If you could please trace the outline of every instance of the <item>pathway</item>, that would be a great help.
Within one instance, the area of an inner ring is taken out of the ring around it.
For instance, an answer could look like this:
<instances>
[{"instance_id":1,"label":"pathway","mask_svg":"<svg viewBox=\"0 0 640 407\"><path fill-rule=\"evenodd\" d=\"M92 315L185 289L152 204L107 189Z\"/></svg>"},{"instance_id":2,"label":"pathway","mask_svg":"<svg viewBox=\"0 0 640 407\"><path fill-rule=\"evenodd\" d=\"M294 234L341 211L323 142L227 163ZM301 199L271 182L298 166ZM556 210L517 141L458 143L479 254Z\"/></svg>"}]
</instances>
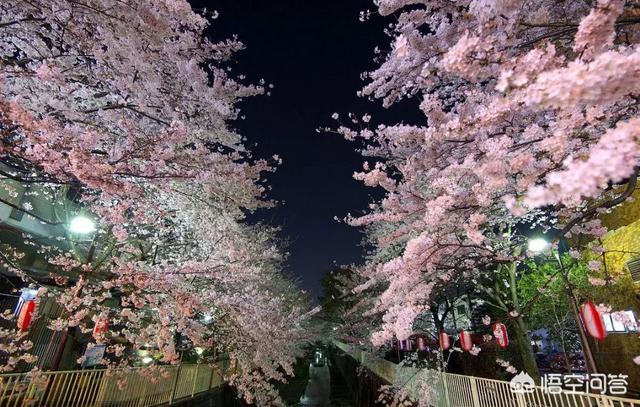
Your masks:
<instances>
[{"instance_id":1,"label":"pathway","mask_svg":"<svg viewBox=\"0 0 640 407\"><path fill-rule=\"evenodd\" d=\"M309 366L309 380L303 396L301 397L299 406L310 407L330 407L330 386L331 384L329 368L326 363L322 366L314 366L312 362Z\"/></svg>"}]
</instances>

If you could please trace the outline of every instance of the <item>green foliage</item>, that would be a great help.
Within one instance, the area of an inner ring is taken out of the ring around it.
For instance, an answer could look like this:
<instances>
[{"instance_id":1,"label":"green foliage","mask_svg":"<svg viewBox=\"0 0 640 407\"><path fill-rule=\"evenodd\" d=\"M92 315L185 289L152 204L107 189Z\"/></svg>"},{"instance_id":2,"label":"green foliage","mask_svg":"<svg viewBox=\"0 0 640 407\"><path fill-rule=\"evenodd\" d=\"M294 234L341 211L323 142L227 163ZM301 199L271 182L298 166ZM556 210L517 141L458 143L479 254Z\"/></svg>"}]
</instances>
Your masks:
<instances>
[{"instance_id":1,"label":"green foliage","mask_svg":"<svg viewBox=\"0 0 640 407\"><path fill-rule=\"evenodd\" d=\"M527 260L523 265L524 271L518 285L518 294L523 304L523 316L531 330L546 329L551 339L561 344L566 351L575 351L579 349L579 339L577 325L571 309L565 281L561 274L558 262L553 258ZM586 265L566 255L561 258L567 275L576 292L586 292L589 285Z\"/></svg>"},{"instance_id":2,"label":"green foliage","mask_svg":"<svg viewBox=\"0 0 640 407\"><path fill-rule=\"evenodd\" d=\"M576 322L572 312L566 288L566 283L561 274L559 265L556 259L551 257L527 260L522 266L523 272L517 287L519 296L523 305L523 315L531 331L543 328L548 330L551 338L562 344L575 344L570 347L576 347L579 342ZM606 284L600 286L590 284L589 277L601 278L605 277L589 270L586 258L575 259L565 254L561 260L579 304L589 300L597 304L607 304L614 310L620 310L632 308L637 305L634 284L629 275L624 275L617 279L606 280Z\"/></svg>"}]
</instances>

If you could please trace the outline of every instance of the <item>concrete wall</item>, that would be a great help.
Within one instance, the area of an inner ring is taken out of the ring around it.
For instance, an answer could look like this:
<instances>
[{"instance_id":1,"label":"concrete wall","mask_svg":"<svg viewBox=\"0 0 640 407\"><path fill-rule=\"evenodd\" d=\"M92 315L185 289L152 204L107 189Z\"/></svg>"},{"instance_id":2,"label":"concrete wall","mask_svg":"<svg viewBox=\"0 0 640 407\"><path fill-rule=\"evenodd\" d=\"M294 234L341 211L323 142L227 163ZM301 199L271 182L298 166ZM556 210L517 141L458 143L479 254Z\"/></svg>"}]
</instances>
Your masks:
<instances>
[{"instance_id":1,"label":"concrete wall","mask_svg":"<svg viewBox=\"0 0 640 407\"><path fill-rule=\"evenodd\" d=\"M409 396L423 400L427 397L431 405L440 405L443 391L440 372L428 369L421 369L397 364L371 354L359 350L344 343L334 342L335 346L344 353L342 358L336 357L337 361L341 365L348 382L352 383L354 393L358 395L358 401L376 401L378 396L380 385L392 385L405 391ZM362 406L376 405L372 404L357 404Z\"/></svg>"},{"instance_id":2,"label":"concrete wall","mask_svg":"<svg viewBox=\"0 0 640 407\"><path fill-rule=\"evenodd\" d=\"M349 354L345 353L339 348L331 352L331 357L330 361L331 369L331 380L344 382L338 384L332 383L332 390L340 387L340 384L347 386L350 398L349 402L354 404L348 404L357 407L362 407L375 406L379 393L380 386L388 384L385 380L362 368L357 360ZM332 395L333 401L336 395Z\"/></svg>"},{"instance_id":3,"label":"concrete wall","mask_svg":"<svg viewBox=\"0 0 640 407\"><path fill-rule=\"evenodd\" d=\"M628 375L628 390L627 397L640 397L640 367L633 362L633 358L640 354L640 341L637 334L610 334L602 341L592 341L596 362L600 373L611 374L615 375L620 374L624 374Z\"/></svg>"}]
</instances>

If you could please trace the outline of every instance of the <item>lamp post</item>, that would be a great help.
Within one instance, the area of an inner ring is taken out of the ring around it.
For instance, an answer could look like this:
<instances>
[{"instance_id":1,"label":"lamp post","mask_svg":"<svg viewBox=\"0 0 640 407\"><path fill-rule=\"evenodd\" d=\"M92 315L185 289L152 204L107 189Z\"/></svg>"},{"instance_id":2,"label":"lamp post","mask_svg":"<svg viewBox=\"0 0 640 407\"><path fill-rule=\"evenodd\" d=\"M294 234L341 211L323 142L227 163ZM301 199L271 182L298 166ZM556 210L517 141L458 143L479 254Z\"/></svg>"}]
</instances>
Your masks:
<instances>
[{"instance_id":1,"label":"lamp post","mask_svg":"<svg viewBox=\"0 0 640 407\"><path fill-rule=\"evenodd\" d=\"M71 219L68 225L68 232L79 235L87 235L96 231L96 227L95 222L88 217L81 215L77 215ZM65 348L67 343L68 337L72 332L72 328L68 327L65 331L62 332L62 337L58 346L53 360L51 369L56 370L59 368ZM95 251L95 235L91 243L87 257L87 263L91 264ZM80 274L82 279L84 274Z\"/></svg>"},{"instance_id":2,"label":"lamp post","mask_svg":"<svg viewBox=\"0 0 640 407\"><path fill-rule=\"evenodd\" d=\"M568 296L571 309L577 324L585 357L586 366L588 371L591 373L598 373L597 368L590 344L581 319L580 312L576 296L574 291L573 286L565 269L560 255L558 250L551 250L559 266L562 277L565 284L565 288ZM535 253L539 253L549 248L550 244L545 240L541 238L533 238L528 241L528 247L531 252Z\"/></svg>"}]
</instances>

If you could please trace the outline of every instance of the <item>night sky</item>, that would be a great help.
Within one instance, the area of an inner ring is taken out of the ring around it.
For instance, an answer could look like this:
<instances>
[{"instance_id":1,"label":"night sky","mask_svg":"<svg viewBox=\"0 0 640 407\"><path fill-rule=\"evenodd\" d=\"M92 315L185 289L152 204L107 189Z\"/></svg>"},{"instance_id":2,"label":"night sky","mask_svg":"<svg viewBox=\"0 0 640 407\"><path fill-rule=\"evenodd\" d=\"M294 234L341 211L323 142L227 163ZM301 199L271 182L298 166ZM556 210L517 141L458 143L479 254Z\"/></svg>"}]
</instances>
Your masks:
<instances>
[{"instance_id":1,"label":"night sky","mask_svg":"<svg viewBox=\"0 0 640 407\"><path fill-rule=\"evenodd\" d=\"M345 118L348 112L373 114L375 119L390 123L397 122L402 108L384 112L379 101L371 102L355 94L363 85L360 73L373 67L374 47L388 48L389 40L383 32L385 20L379 16L363 23L358 20L359 11L374 8L371 0L320 1L316 0L236 0L210 1L192 1L194 7L205 6L220 13L212 28L212 35L216 40L235 34L248 47L236 56L233 68L255 82L261 78L274 85L271 95L251 98L240 105L246 119L233 124L246 139L256 157L268 157L278 154L284 161L275 174L269 174L270 198L281 202L278 207L253 216L283 228L283 236L289 240L290 256L286 272L299 278L303 288L317 295L321 294L319 279L336 264L347 264L360 261L363 250L359 245L362 236L359 230L334 220L334 216L342 218L348 213L361 214L373 199L381 197L381 191L366 187L352 179L353 172L362 168L363 159L356 151L357 145L332 134L315 132L316 127L336 124L330 117L335 111Z\"/></svg>"}]
</instances>

